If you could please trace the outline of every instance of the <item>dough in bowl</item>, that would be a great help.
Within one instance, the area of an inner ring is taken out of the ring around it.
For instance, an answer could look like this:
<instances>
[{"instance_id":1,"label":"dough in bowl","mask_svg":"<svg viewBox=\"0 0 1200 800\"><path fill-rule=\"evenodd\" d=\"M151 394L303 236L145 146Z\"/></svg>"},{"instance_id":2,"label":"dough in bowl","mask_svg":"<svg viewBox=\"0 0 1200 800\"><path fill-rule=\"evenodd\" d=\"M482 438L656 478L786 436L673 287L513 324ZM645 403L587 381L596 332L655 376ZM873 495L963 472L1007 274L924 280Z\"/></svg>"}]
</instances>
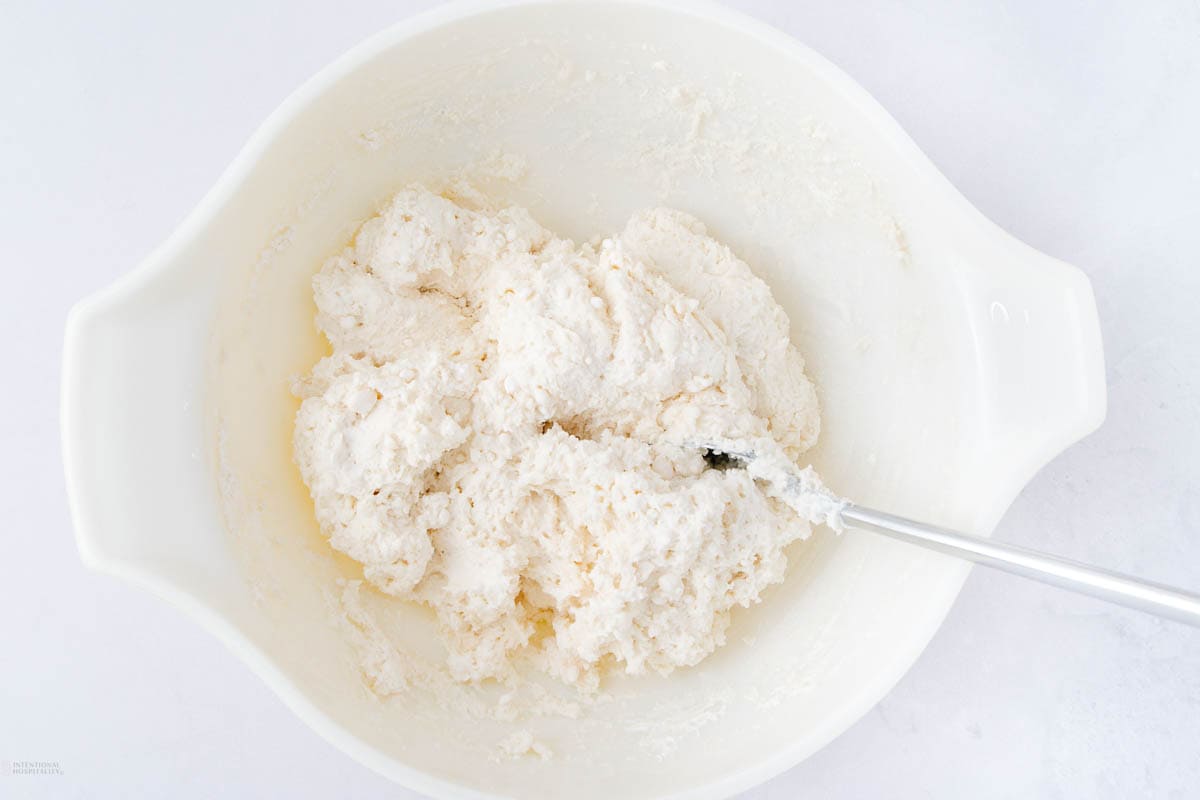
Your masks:
<instances>
[{"instance_id":1,"label":"dough in bowl","mask_svg":"<svg viewBox=\"0 0 1200 800\"><path fill-rule=\"evenodd\" d=\"M384 593L433 608L444 635L449 670L458 681L507 680L525 663L578 687L595 687L605 670L664 673L697 663L722 644L732 608L756 603L765 588L784 579L787 544L810 535L810 524L745 469L714 469L692 442L706 438L752 440L759 452L795 461L814 443L819 431L819 407L801 355L789 341L789 322L764 283L694 218L677 210L655 209L638 213L618 235L581 246L545 230L524 209L480 210L416 187L399 192L313 280L318 324L333 348L295 388L303 400L295 422L295 459L312 494L320 526L334 547L362 564L365 578Z\"/></svg>"}]
</instances>

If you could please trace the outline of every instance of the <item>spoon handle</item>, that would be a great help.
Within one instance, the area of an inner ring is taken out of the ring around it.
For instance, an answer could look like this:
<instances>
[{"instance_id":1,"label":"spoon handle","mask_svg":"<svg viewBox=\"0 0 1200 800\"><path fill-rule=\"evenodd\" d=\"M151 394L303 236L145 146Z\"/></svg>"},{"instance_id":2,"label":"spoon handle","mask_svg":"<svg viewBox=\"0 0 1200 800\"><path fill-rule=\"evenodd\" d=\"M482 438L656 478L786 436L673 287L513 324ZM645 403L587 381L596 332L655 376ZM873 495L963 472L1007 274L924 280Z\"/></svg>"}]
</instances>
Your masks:
<instances>
[{"instance_id":1,"label":"spoon handle","mask_svg":"<svg viewBox=\"0 0 1200 800\"><path fill-rule=\"evenodd\" d=\"M1200 595L1025 548L924 524L900 517L851 504L842 509L841 518L847 526L875 532L905 542L1135 609L1200 627Z\"/></svg>"}]
</instances>

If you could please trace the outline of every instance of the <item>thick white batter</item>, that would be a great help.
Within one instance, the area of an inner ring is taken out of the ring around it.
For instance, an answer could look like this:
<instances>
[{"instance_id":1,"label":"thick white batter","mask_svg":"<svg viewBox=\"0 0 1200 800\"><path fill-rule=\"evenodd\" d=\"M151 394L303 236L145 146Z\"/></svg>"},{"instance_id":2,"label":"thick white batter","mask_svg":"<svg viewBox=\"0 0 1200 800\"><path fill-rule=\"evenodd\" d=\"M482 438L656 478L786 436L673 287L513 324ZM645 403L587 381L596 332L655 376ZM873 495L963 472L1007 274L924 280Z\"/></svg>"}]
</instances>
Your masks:
<instances>
[{"instance_id":1,"label":"thick white batter","mask_svg":"<svg viewBox=\"0 0 1200 800\"><path fill-rule=\"evenodd\" d=\"M810 524L746 469L711 470L690 442L706 438L750 441L765 459L795 459L816 441L819 405L799 354L789 341L787 318L764 284L692 216L660 208L635 215L623 232L592 248L555 237L519 208L482 213L415 187L399 193L314 280L318 323L334 348L296 388L304 399L296 420L295 456L331 545L363 564L365 578L384 592L426 604L436 612L444 631L450 671L459 680L505 679L524 660L570 683L588 686L608 667L635 673L695 664L723 643L731 608L757 602L762 591L785 575L784 546L809 534Z\"/></svg>"}]
</instances>

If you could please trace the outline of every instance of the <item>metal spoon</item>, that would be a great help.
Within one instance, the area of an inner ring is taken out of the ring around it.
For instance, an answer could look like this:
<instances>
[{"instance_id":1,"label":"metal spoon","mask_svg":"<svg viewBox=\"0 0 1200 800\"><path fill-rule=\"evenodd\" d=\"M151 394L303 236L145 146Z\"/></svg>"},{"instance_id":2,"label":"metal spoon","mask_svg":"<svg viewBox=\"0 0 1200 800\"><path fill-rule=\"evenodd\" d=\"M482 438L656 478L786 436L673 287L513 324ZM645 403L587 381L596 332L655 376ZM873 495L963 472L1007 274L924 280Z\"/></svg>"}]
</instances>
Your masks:
<instances>
[{"instance_id":1,"label":"metal spoon","mask_svg":"<svg viewBox=\"0 0 1200 800\"><path fill-rule=\"evenodd\" d=\"M692 444L701 448L709 465L717 469L748 468L758 478L765 480L794 507L811 513L814 492L818 493L819 522L829 522L836 530L844 525L881 534L901 541L1169 619L1200 626L1200 595L1045 553L923 523L856 505L837 497L824 488L811 470L799 470L774 459L770 470L756 469L760 454L737 443L705 441Z\"/></svg>"}]
</instances>

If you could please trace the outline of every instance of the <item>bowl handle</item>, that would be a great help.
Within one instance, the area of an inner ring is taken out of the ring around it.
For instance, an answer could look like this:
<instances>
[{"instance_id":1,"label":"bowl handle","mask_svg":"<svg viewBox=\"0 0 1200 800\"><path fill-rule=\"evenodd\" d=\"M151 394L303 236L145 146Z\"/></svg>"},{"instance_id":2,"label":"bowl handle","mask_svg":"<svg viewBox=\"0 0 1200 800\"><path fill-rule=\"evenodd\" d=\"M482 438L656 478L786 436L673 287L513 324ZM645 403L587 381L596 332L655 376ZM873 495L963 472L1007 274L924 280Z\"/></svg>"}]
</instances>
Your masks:
<instances>
[{"instance_id":1,"label":"bowl handle","mask_svg":"<svg viewBox=\"0 0 1200 800\"><path fill-rule=\"evenodd\" d=\"M145 583L166 584L194 595L209 595L226 580L233 564L222 536L202 405L208 330L216 296L210 271L181 262L178 253L172 265L156 257L114 286L75 305L68 318L65 337L61 402L62 446L70 505L81 559L90 567Z\"/></svg>"},{"instance_id":2,"label":"bowl handle","mask_svg":"<svg viewBox=\"0 0 1200 800\"><path fill-rule=\"evenodd\" d=\"M1000 242L993 241L986 258L973 261L976 268L966 282L971 329L982 366L977 373L984 426L999 451L986 455L1023 471L1022 482L1068 446L1099 427L1106 414L1105 372L1099 318L1090 282L1082 271L1037 251L1005 234Z\"/></svg>"}]
</instances>

